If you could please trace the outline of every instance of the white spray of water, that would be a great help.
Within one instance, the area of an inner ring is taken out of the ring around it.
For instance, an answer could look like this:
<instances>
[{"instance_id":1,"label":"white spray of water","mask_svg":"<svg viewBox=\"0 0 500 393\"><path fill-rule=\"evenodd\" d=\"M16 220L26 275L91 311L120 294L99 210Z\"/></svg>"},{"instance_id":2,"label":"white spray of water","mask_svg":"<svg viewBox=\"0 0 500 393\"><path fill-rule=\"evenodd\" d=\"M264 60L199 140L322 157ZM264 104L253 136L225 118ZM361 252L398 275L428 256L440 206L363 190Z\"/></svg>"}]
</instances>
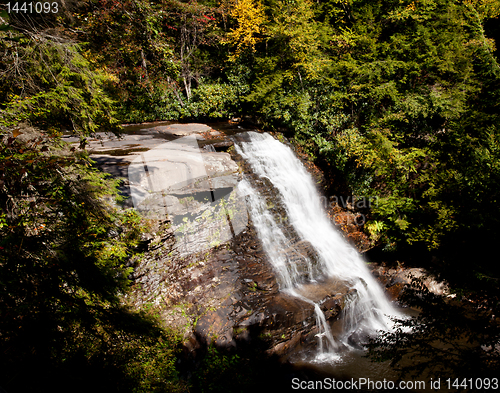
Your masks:
<instances>
[{"instance_id":1,"label":"white spray of water","mask_svg":"<svg viewBox=\"0 0 500 393\"><path fill-rule=\"evenodd\" d=\"M268 134L248 132L249 142L236 143L236 151L251 164L253 172L262 178L267 178L279 192L290 223L301 239L308 242L314 249L318 256L316 261L312 261L306 256L302 256L300 262L281 251L289 247L289 241L267 208L265 200L246 181L240 182L240 189L248 198L250 214L264 248L279 276L281 289L314 304L317 318L319 348L317 360L336 359L340 348L352 348L352 338L359 334L370 334L380 330L389 330L392 326L391 317L401 316L387 299L382 289L370 273L359 253L350 245L343 238L327 217L321 204L321 200L310 175L291 150ZM324 278L335 278L348 284L351 290L345 301L343 316L344 326L342 336L334 339L319 305L306 298L308 295L304 285L326 280Z\"/></svg>"}]
</instances>

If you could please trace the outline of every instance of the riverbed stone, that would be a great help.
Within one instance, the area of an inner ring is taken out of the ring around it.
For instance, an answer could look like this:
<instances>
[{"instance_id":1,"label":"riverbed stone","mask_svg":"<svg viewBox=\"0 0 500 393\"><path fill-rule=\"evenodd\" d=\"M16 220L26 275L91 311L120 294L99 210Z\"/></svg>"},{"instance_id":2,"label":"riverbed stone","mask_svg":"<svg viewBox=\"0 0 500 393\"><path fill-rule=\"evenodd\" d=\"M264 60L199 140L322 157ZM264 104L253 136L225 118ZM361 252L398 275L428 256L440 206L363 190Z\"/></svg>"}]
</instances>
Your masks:
<instances>
[{"instance_id":1,"label":"riverbed stone","mask_svg":"<svg viewBox=\"0 0 500 393\"><path fill-rule=\"evenodd\" d=\"M412 279L416 279L421 280L424 286L433 294L441 296L453 296L450 292L448 283L439 280L430 272L423 268L413 268L400 265L396 267L388 267L383 264L371 263L370 265L370 269L372 273L385 288L391 299L398 300L405 288L411 285Z\"/></svg>"}]
</instances>

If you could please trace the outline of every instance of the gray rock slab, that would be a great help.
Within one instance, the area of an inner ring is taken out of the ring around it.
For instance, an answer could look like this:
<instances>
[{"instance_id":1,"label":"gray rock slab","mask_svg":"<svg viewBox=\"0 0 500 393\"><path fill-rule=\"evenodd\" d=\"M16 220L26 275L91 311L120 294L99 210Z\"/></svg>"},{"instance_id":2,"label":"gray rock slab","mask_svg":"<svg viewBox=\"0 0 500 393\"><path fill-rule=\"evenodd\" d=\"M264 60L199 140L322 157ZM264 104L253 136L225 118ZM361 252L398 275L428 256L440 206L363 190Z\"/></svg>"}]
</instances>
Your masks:
<instances>
[{"instance_id":1,"label":"gray rock slab","mask_svg":"<svg viewBox=\"0 0 500 393\"><path fill-rule=\"evenodd\" d=\"M196 139L192 136L165 143L146 152L138 154L133 160L128 168L128 177L131 185L142 189L151 194L171 195L190 194L206 191L212 191L217 188L233 188L238 182L238 166L227 153L205 152L199 148ZM136 208L141 205L144 193L137 195L132 194Z\"/></svg>"},{"instance_id":2,"label":"gray rock slab","mask_svg":"<svg viewBox=\"0 0 500 393\"><path fill-rule=\"evenodd\" d=\"M195 134L199 134L211 131L210 127L204 124L194 123L190 123L186 124L175 124L158 126L150 129L151 131L155 131L159 133L172 135L177 136L186 136Z\"/></svg>"}]
</instances>

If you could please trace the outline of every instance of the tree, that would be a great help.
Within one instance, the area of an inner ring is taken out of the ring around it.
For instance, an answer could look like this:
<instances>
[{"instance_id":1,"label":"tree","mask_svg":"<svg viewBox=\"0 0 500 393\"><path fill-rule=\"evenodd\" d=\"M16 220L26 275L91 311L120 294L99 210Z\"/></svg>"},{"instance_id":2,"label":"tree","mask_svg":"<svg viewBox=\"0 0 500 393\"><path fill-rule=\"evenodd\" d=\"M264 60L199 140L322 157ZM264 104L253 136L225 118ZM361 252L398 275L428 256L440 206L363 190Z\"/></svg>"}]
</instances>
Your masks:
<instances>
[{"instance_id":1,"label":"tree","mask_svg":"<svg viewBox=\"0 0 500 393\"><path fill-rule=\"evenodd\" d=\"M354 34L353 48L345 59L332 68L342 79L335 104L348 120L330 134L324 133L324 144L335 161L343 156L353 192L358 195L379 196L378 203L373 210L372 220L367 227L373 232L384 232L387 247L406 244L422 244L431 249L436 249L447 239L466 238L465 232L483 227L483 220L490 222L489 229L497 227L498 216L491 216L491 201L496 200L496 187L485 189L492 179L497 179L497 148L499 120L495 110L499 79L498 66L492 52L492 42L486 38L476 11L472 6L441 1L418 3L413 2L390 4L357 2L353 4L353 15L356 21L351 28ZM483 176L483 165L491 165L487 177Z\"/></svg>"},{"instance_id":2,"label":"tree","mask_svg":"<svg viewBox=\"0 0 500 393\"><path fill-rule=\"evenodd\" d=\"M267 9L268 16L265 28L265 46L263 42L254 57L255 78L250 92L246 99L252 104L260 119L266 126L286 126L298 132L312 131L312 112L321 98L316 95L318 86L322 86L329 81L325 77L324 71L329 62L324 54L323 39L328 27L316 21L314 11L314 5L310 2L278 1Z\"/></svg>"},{"instance_id":3,"label":"tree","mask_svg":"<svg viewBox=\"0 0 500 393\"><path fill-rule=\"evenodd\" d=\"M125 122L136 122L197 116L199 111L190 105L196 88L215 70L220 73L221 56L217 53L222 33L218 26L219 9L195 1L187 3L175 0L166 0L151 2L140 0L132 0L118 3L111 0L106 0L95 4L91 3L79 11L79 30L83 40L89 41L88 52L94 62L105 64L108 71L114 75L114 81L109 91L120 103L119 117Z\"/></svg>"},{"instance_id":4,"label":"tree","mask_svg":"<svg viewBox=\"0 0 500 393\"><path fill-rule=\"evenodd\" d=\"M264 7L261 3L251 0L239 0L232 3L230 15L237 20L237 27L232 29L228 34L228 39L229 43L236 46L235 53L229 58L234 59L240 55L243 51L248 50L251 52L255 52L255 45L261 41L264 30L263 25L265 21Z\"/></svg>"},{"instance_id":5,"label":"tree","mask_svg":"<svg viewBox=\"0 0 500 393\"><path fill-rule=\"evenodd\" d=\"M85 2L75 11L76 15L75 29L79 32L80 39L86 43L86 55L96 66L103 67L112 78L106 91L118 101L119 117L123 122L135 122L155 120L160 116L179 116L180 104L175 105L164 102L178 99L182 104L182 99L177 95L177 99L173 92L177 93L177 80L180 70L175 57L166 21L167 11L162 8L162 2L150 2L135 0L120 2L104 0L99 2Z\"/></svg>"},{"instance_id":6,"label":"tree","mask_svg":"<svg viewBox=\"0 0 500 393\"><path fill-rule=\"evenodd\" d=\"M9 126L20 121L29 121L46 129L55 134L60 133L63 127L81 135L92 133L102 128L116 132L118 125L112 100L101 90L109 79L108 74L91 69L90 63L83 55L80 47L65 37L61 37L56 40L46 31L24 29L23 35L14 30L1 33L0 51L2 55L0 66L0 86L3 114L2 125Z\"/></svg>"},{"instance_id":7,"label":"tree","mask_svg":"<svg viewBox=\"0 0 500 393\"><path fill-rule=\"evenodd\" d=\"M0 363L2 387L12 392L44 391L66 391L69 383L75 391L88 391L97 385L107 390L145 392L183 389L175 369L176 336L163 329L155 319L121 304L121 295L128 290L130 268L125 265L139 239L141 219L134 211L120 211L115 205L117 183L95 169L83 148L85 144L84 138L103 127L109 129L115 125L112 102L102 89L104 74L91 68L91 64L81 55L80 47L64 36L26 27L8 26L0 32L1 41L0 80L2 95L0 99L0 303ZM63 130L79 135L82 140L79 148L63 143L59 136Z\"/></svg>"},{"instance_id":8,"label":"tree","mask_svg":"<svg viewBox=\"0 0 500 393\"><path fill-rule=\"evenodd\" d=\"M203 61L204 55L202 48L211 46L218 42L216 23L216 18L217 10L197 2L184 3L180 1L171 0L164 6L169 10L168 15L167 23L172 32L173 44L180 70L180 78L184 86L184 91L188 100L191 98L193 85L200 83L200 78L207 73L210 66Z\"/></svg>"},{"instance_id":9,"label":"tree","mask_svg":"<svg viewBox=\"0 0 500 393\"><path fill-rule=\"evenodd\" d=\"M109 182L104 175L91 168L85 153L66 148L38 130L20 123L14 130L2 128L3 134L0 144L0 254L1 284L0 297L1 373L2 387L12 392L45 391L66 391L69 383L74 391L86 391L97 385L112 391L119 390L145 392L181 389L173 362L175 358L176 338L163 330L155 320L145 314L122 306L119 294L127 292L130 269L125 264L140 234L140 218L132 211L118 211L113 207L111 198L116 197L115 184Z\"/></svg>"}]
</instances>

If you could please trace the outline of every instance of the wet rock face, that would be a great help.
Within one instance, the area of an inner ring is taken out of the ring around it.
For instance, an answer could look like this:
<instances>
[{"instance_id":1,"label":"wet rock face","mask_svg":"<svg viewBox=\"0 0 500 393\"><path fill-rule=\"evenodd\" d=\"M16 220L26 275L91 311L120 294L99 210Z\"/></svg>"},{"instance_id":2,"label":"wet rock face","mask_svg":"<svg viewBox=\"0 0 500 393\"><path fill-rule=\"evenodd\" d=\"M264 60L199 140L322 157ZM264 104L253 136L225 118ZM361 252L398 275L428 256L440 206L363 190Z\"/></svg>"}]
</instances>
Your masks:
<instances>
[{"instance_id":1,"label":"wet rock face","mask_svg":"<svg viewBox=\"0 0 500 393\"><path fill-rule=\"evenodd\" d=\"M404 289L411 284L412 279L422 280L423 283L432 294L439 295L450 296L449 287L447 283L442 281L438 281L437 278L423 268L406 268L402 266L398 266L397 268L385 266L382 264L371 263L371 269L372 273L386 289L387 292L393 300L398 300Z\"/></svg>"},{"instance_id":2,"label":"wet rock face","mask_svg":"<svg viewBox=\"0 0 500 393\"><path fill-rule=\"evenodd\" d=\"M265 255L253 229L250 224L248 229L236 237L229 243L212 250L183 258L178 255L173 235L164 239L159 248L147 252L145 257L137 263L134 273L134 289L130 301L138 306L152 304L158 308L165 323L178 329L184 334L186 351L194 353L201 347L213 342L218 346L237 347L241 343L248 343L256 340L267 343L268 353L285 357L296 350L298 344L312 347L316 345L316 321L313 304L280 292L276 277ZM327 319L331 321L338 319L344 304L343 298L349 292L346 286L329 282L315 294Z\"/></svg>"},{"instance_id":3,"label":"wet rock face","mask_svg":"<svg viewBox=\"0 0 500 393\"><path fill-rule=\"evenodd\" d=\"M180 328L184 332L186 351L193 353L199 348L213 342L218 346L235 347L257 341L266 344L268 353L286 358L299 348L314 348L317 344L317 331L314 306L310 303L280 291L278 280L249 219L245 229L227 242L205 252L183 256L178 243L172 241L169 247L164 243L165 250L141 262L136 269L136 304L146 301L159 305L166 324ZM345 283L326 279L324 283L304 286L303 290L318 303L330 322L337 320L341 314L344 304L344 297L351 292ZM312 256L314 251L309 243L302 241L296 236L290 247L291 256L300 261L302 255ZM276 213L283 214L278 203L270 209L275 209ZM268 187L264 182L262 187Z\"/></svg>"},{"instance_id":4,"label":"wet rock face","mask_svg":"<svg viewBox=\"0 0 500 393\"><path fill-rule=\"evenodd\" d=\"M243 171L252 179L249 168L233 154L219 152L232 146L233 142L219 133L215 135L207 125L162 125L151 129L152 135L128 135L133 142L132 153L113 157L106 149L106 144L93 143L99 153L99 163L116 176L126 177L128 188L139 190L138 204L151 214L154 223L150 233L144 235L145 253L133 261L133 290L126 300L133 305L152 307L159 312L166 325L176 328L183 333L186 354L191 354L211 342L221 346L236 347L243 343L264 342L269 353L286 358L299 347L315 347L317 330L314 306L310 303L280 291L279 282L257 236L244 206L245 198L233 193ZM283 251L300 264L305 255L314 261L315 252L309 243L301 241L287 222L286 211L264 179L254 179L255 184L269 200L268 208L281 222L291 241L289 249ZM345 283L327 280L303 290L319 304L329 322L337 320L342 312L345 297L351 292ZM217 138L209 148L192 149L178 141L171 152L145 151L173 141L157 139L158 135L187 138L191 134L202 135L204 139ZM170 191L159 198L153 193L166 187ZM191 182L183 182L183 172L191 173ZM113 139L111 148L124 147ZM304 267L304 279L307 280L307 273ZM180 171L189 166L191 171ZM203 168L198 165L200 156ZM163 187L151 186L152 182Z\"/></svg>"}]
</instances>

